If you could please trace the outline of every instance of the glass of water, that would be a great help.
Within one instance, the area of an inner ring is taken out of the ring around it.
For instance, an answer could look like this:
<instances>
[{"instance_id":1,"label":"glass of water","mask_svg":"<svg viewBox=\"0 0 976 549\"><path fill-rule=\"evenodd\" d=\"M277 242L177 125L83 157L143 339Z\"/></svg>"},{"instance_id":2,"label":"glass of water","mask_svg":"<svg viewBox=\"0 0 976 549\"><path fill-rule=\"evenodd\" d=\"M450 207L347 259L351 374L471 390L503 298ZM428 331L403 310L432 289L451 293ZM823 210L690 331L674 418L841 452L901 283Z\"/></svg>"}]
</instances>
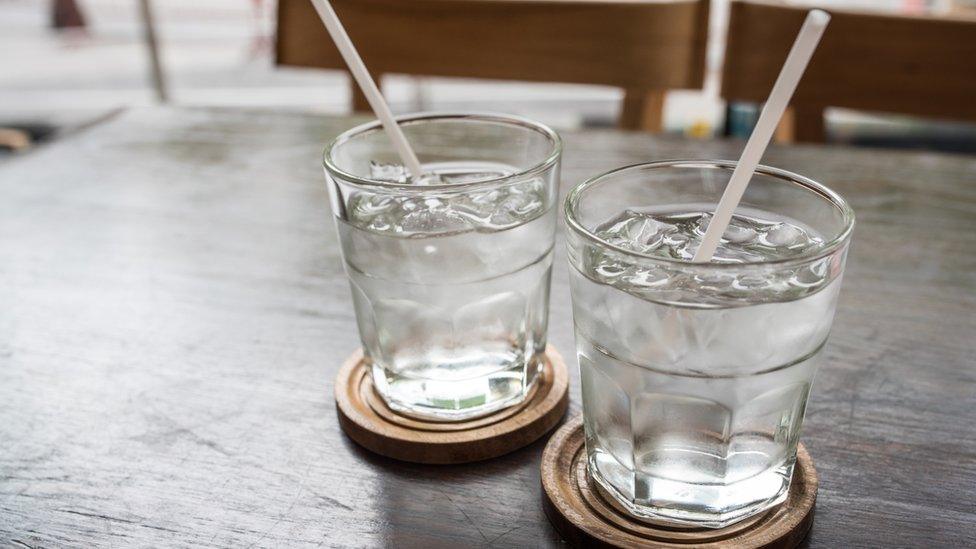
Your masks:
<instances>
[{"instance_id":1,"label":"glass of water","mask_svg":"<svg viewBox=\"0 0 976 549\"><path fill-rule=\"evenodd\" d=\"M545 349L561 143L556 133L541 124L513 116L469 114L418 114L397 119L424 167L424 175L416 180L409 176L378 122L356 127L340 135L325 151L324 165L364 353L371 366L373 385L391 408L409 416L448 421L470 419L521 402L535 383Z\"/></svg>"},{"instance_id":2,"label":"glass of water","mask_svg":"<svg viewBox=\"0 0 976 549\"><path fill-rule=\"evenodd\" d=\"M843 198L810 179L771 167L758 168L711 263L690 263L736 163L725 161L665 161L625 167L588 180L572 190L565 203L575 327L581 376L588 470L598 490L620 510L645 521L714 528L726 526L777 505L787 497L808 393L830 330L855 217Z\"/></svg>"}]
</instances>

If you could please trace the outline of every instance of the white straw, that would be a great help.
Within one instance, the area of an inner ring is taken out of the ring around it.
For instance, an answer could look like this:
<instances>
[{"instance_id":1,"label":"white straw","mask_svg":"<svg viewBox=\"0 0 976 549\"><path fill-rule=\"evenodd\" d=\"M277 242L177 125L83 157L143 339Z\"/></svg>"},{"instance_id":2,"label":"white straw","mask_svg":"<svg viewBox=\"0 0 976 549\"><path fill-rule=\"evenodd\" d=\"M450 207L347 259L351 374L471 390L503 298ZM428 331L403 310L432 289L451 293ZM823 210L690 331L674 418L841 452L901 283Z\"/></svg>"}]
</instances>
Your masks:
<instances>
[{"instance_id":1,"label":"white straw","mask_svg":"<svg viewBox=\"0 0 976 549\"><path fill-rule=\"evenodd\" d=\"M830 19L829 14L821 10L810 10L759 117L758 121L745 147L692 262L706 262L710 261L754 172L760 161L789 102L819 42Z\"/></svg>"},{"instance_id":2,"label":"white straw","mask_svg":"<svg viewBox=\"0 0 976 549\"><path fill-rule=\"evenodd\" d=\"M370 75L356 49L328 0L311 0L312 3L362 92L387 133L402 161L412 176L416 179L421 177L423 173L419 160L410 146L373 79Z\"/></svg>"}]
</instances>

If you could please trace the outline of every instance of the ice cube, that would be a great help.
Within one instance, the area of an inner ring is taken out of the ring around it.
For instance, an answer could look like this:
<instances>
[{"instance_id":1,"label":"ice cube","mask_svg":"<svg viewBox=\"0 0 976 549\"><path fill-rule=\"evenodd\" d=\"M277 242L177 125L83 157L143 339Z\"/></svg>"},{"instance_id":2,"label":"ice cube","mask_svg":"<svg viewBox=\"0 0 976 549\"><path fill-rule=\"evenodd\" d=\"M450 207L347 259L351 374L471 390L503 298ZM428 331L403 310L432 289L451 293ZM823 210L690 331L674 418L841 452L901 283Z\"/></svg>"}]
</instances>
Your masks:
<instances>
[{"instance_id":1,"label":"ice cube","mask_svg":"<svg viewBox=\"0 0 976 549\"><path fill-rule=\"evenodd\" d=\"M370 161L370 171L369 169L370 178L379 181L394 183L406 183L408 180L408 174L406 168L402 165L390 163L383 163L375 161Z\"/></svg>"},{"instance_id":2,"label":"ice cube","mask_svg":"<svg viewBox=\"0 0 976 549\"><path fill-rule=\"evenodd\" d=\"M503 195L502 191L495 189L489 189L491 190L477 192L467 195L471 203L486 208L493 208L494 204L498 203Z\"/></svg>"},{"instance_id":3,"label":"ice cube","mask_svg":"<svg viewBox=\"0 0 976 549\"><path fill-rule=\"evenodd\" d=\"M652 266L635 266L629 269L622 275L622 279L628 284L632 286L638 291L644 288L659 288L668 284L670 278L669 273L666 269Z\"/></svg>"},{"instance_id":4,"label":"ice cube","mask_svg":"<svg viewBox=\"0 0 976 549\"><path fill-rule=\"evenodd\" d=\"M797 226L786 223L781 223L769 229L765 236L765 240L770 246L777 247L791 247L804 244L806 240L806 233Z\"/></svg>"},{"instance_id":5,"label":"ice cube","mask_svg":"<svg viewBox=\"0 0 976 549\"><path fill-rule=\"evenodd\" d=\"M630 265L622 261L616 260L604 255L600 255L593 258L594 262L593 270L595 274L605 282L612 284L615 280L622 276L627 272Z\"/></svg>"},{"instance_id":6,"label":"ice cube","mask_svg":"<svg viewBox=\"0 0 976 549\"><path fill-rule=\"evenodd\" d=\"M743 247L733 246L720 246L716 251L713 257L714 262L727 263L741 263L762 261L765 257L760 253Z\"/></svg>"},{"instance_id":7,"label":"ice cube","mask_svg":"<svg viewBox=\"0 0 976 549\"><path fill-rule=\"evenodd\" d=\"M397 206L397 201L392 197L363 192L364 193L358 193L351 198L349 210L351 215L357 219L361 219L365 220L382 213L388 212Z\"/></svg>"},{"instance_id":8,"label":"ice cube","mask_svg":"<svg viewBox=\"0 0 976 549\"><path fill-rule=\"evenodd\" d=\"M755 241L758 236L758 232L750 227L730 223L722 238L731 243L738 244L747 244Z\"/></svg>"},{"instance_id":9,"label":"ice cube","mask_svg":"<svg viewBox=\"0 0 976 549\"><path fill-rule=\"evenodd\" d=\"M620 216L597 228L599 235L616 245L629 249L643 252L648 251L659 246L664 235L672 227L659 221L648 215L627 210Z\"/></svg>"},{"instance_id":10,"label":"ice cube","mask_svg":"<svg viewBox=\"0 0 976 549\"><path fill-rule=\"evenodd\" d=\"M813 264L800 267L796 270L790 282L793 285L804 288L811 288L816 287L828 281L828 270L829 258L818 261Z\"/></svg>"},{"instance_id":11,"label":"ice cube","mask_svg":"<svg viewBox=\"0 0 976 549\"><path fill-rule=\"evenodd\" d=\"M432 208L427 206L413 209L400 218L397 228L397 232L408 233L444 233L462 231L471 227L470 223L462 216L456 212L445 207Z\"/></svg>"},{"instance_id":12,"label":"ice cube","mask_svg":"<svg viewBox=\"0 0 976 549\"><path fill-rule=\"evenodd\" d=\"M708 212L701 213L701 215L699 220L693 225L695 234L699 236L704 236L711 221L713 216L714 215Z\"/></svg>"},{"instance_id":13,"label":"ice cube","mask_svg":"<svg viewBox=\"0 0 976 549\"><path fill-rule=\"evenodd\" d=\"M757 274L744 273L735 277L730 285L733 289L752 290L768 286L770 282L769 278L765 276Z\"/></svg>"},{"instance_id":14,"label":"ice cube","mask_svg":"<svg viewBox=\"0 0 976 549\"><path fill-rule=\"evenodd\" d=\"M630 226L628 236L634 243L638 245L637 251L644 253L650 252L661 245L665 236L671 228L667 225L658 222L651 218L644 218Z\"/></svg>"},{"instance_id":15,"label":"ice cube","mask_svg":"<svg viewBox=\"0 0 976 549\"><path fill-rule=\"evenodd\" d=\"M535 193L520 191L513 187L495 206L490 216L490 223L496 227L505 227L514 225L531 219L535 213L541 210L543 205L542 197Z\"/></svg>"},{"instance_id":16,"label":"ice cube","mask_svg":"<svg viewBox=\"0 0 976 549\"><path fill-rule=\"evenodd\" d=\"M390 216L384 214L380 214L370 219L366 226L369 229L378 232L387 232L394 228L394 223Z\"/></svg>"},{"instance_id":17,"label":"ice cube","mask_svg":"<svg viewBox=\"0 0 976 549\"><path fill-rule=\"evenodd\" d=\"M698 243L697 239L693 241L691 236L683 233L668 233L663 239L662 243L664 248L669 252L671 257L678 259L691 260L694 256L695 249L697 249Z\"/></svg>"}]
</instances>

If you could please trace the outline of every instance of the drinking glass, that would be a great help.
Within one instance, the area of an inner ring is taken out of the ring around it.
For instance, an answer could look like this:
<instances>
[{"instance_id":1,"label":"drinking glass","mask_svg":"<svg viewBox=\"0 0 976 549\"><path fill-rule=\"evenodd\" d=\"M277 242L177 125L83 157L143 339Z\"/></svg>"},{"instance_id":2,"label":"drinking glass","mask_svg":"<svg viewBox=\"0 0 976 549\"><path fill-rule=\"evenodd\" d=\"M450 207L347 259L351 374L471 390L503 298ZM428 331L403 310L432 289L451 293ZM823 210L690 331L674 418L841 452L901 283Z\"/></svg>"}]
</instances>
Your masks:
<instances>
[{"instance_id":1,"label":"drinking glass","mask_svg":"<svg viewBox=\"0 0 976 549\"><path fill-rule=\"evenodd\" d=\"M536 381L545 349L561 143L556 133L540 124L516 116L436 113L409 115L398 119L405 135L419 157L425 173L418 181L410 179L378 121L354 128L340 135L325 151L324 165L363 349L370 364L374 387L392 409L410 416L440 420L462 420L484 415L522 401Z\"/></svg>"},{"instance_id":2,"label":"drinking glass","mask_svg":"<svg viewBox=\"0 0 976 549\"><path fill-rule=\"evenodd\" d=\"M807 398L831 325L854 221L853 212L840 196L810 179L783 170L759 166L712 263L690 262L736 163L730 161L675 161L642 164L618 169L586 181L572 190L565 203L574 319L581 378L588 471L600 493L615 506L639 520L715 528L726 526L775 506L787 497Z\"/></svg>"}]
</instances>

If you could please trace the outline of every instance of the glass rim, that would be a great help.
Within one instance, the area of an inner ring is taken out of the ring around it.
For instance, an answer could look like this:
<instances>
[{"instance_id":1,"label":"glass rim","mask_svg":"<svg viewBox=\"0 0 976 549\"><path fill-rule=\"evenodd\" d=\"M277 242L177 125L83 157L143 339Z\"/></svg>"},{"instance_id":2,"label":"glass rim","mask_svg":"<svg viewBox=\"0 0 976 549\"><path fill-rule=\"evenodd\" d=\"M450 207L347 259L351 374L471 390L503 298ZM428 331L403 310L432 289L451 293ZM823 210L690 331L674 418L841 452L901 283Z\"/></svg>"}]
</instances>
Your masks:
<instances>
[{"instance_id":1,"label":"glass rim","mask_svg":"<svg viewBox=\"0 0 976 549\"><path fill-rule=\"evenodd\" d=\"M663 257L640 252L621 247L604 240L585 227L576 217L576 211L583 193L590 187L609 178L625 172L643 169L682 168L696 169L713 168L734 169L738 161L714 159L676 159L633 164L614 169L589 178L571 189L564 202L564 215L567 226L574 232L599 245L624 255L638 258L642 260L687 268L731 270L755 267L781 267L809 263L831 255L848 241L853 231L855 220L853 209L843 197L826 186L799 174L765 165L758 165L754 173L768 176L790 183L799 185L814 192L839 210L843 218L844 228L822 246L788 258L737 263L719 263L715 262L697 263L687 260Z\"/></svg>"},{"instance_id":2,"label":"glass rim","mask_svg":"<svg viewBox=\"0 0 976 549\"><path fill-rule=\"evenodd\" d=\"M332 151L356 137L368 132L383 131L380 121L376 120L359 125L342 132L326 146L323 155L323 165L328 173L356 186L377 189L423 192L450 190L465 190L496 186L512 180L538 174L550 168L557 163L562 151L562 141L558 134L548 126L525 117L515 115L487 112L464 112L434 111L427 112L408 113L394 117L398 124L406 126L419 123L449 120L466 120L480 122L493 122L515 127L527 128L545 137L550 145L550 151L545 158L529 167L508 175L466 183L427 185L419 185L408 183L395 183L361 177L350 173L338 167L332 157Z\"/></svg>"}]
</instances>

